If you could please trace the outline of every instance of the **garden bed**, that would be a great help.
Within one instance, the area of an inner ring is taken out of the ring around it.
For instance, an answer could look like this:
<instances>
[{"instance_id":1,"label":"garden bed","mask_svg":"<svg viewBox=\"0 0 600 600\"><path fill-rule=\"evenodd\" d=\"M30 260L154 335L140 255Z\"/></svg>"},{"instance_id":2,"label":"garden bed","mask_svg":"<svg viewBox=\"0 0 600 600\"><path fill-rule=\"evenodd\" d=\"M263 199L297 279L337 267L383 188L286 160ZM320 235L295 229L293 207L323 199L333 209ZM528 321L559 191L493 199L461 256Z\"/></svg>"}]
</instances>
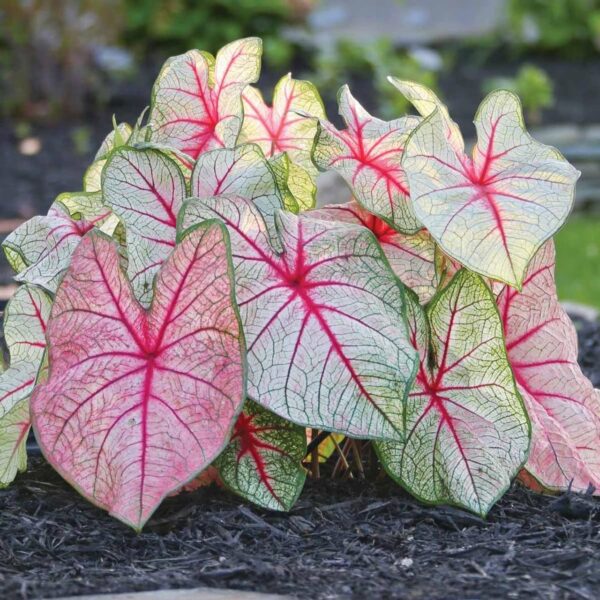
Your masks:
<instances>
[{"instance_id":1,"label":"garden bed","mask_svg":"<svg viewBox=\"0 0 600 600\"><path fill-rule=\"evenodd\" d=\"M387 480L367 481L309 480L298 503L289 515L258 510L220 489L205 488L167 500L139 535L83 500L39 457L30 460L30 469L9 488L0 492L0 597L8 600L58 597L64 595L205 586L280 593L312 598L365 597L406 598L596 598L600 583L600 499L567 494L557 497L541 496L516 485L492 510L487 521L452 507L424 507ZM579 321L581 365L595 384L600 385L600 325Z\"/></svg>"}]
</instances>

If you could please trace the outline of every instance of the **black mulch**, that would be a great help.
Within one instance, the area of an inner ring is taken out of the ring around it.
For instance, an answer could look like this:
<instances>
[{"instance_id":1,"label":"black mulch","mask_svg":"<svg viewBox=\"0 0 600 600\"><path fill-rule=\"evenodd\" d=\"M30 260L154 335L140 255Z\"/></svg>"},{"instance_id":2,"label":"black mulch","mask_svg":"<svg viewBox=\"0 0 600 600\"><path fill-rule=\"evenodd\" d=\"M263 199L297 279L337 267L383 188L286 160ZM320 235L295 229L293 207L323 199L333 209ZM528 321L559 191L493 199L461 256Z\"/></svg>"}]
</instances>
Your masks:
<instances>
[{"instance_id":1,"label":"black mulch","mask_svg":"<svg viewBox=\"0 0 600 600\"><path fill-rule=\"evenodd\" d=\"M210 586L289 594L304 598L350 598L454 599L491 598L598 599L600 587L600 499L581 495L541 496L515 485L484 520L455 508L422 506L389 481L329 480L309 481L298 504L289 515L268 512L251 507L221 489L202 489L167 500L139 536L77 496L40 458L34 458L27 473L0 494L0 598L8 600L99 592L131 591L200 586ZM600 380L600 326L579 321L583 369L597 384Z\"/></svg>"}]
</instances>

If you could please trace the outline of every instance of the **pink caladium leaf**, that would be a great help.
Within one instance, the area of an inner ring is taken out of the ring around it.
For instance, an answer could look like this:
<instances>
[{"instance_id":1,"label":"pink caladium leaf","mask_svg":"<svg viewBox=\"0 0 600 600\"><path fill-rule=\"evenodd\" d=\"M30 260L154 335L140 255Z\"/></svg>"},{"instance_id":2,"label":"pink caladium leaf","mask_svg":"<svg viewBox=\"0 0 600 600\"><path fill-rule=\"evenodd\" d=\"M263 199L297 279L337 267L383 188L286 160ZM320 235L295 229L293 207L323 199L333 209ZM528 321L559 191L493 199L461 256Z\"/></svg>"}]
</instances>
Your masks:
<instances>
[{"instance_id":1,"label":"pink caladium leaf","mask_svg":"<svg viewBox=\"0 0 600 600\"><path fill-rule=\"evenodd\" d=\"M195 477L213 461L226 445L245 396L243 339L233 293L233 273L225 228L213 221L191 231L176 247L158 273L152 306L147 313L137 301L121 267L115 243L96 231L87 235L76 249L70 266L56 295L47 332L49 347L49 381L37 387L30 401L35 434L47 459L83 496L139 531L165 496Z\"/></svg>"},{"instance_id":2,"label":"pink caladium leaf","mask_svg":"<svg viewBox=\"0 0 600 600\"><path fill-rule=\"evenodd\" d=\"M387 122L374 118L354 99L346 85L340 90L339 99L340 113L348 128L340 132L329 122L321 120L313 155L316 165L323 170L334 170L341 174L353 190L356 199L364 208L405 233L414 233L423 227L415 217L411 204L408 181L401 163L405 144L410 134L418 123L420 118L410 116Z\"/></svg>"},{"instance_id":3,"label":"pink caladium leaf","mask_svg":"<svg viewBox=\"0 0 600 600\"><path fill-rule=\"evenodd\" d=\"M252 401L247 401L236 423L230 444L215 462L222 482L234 492L263 508L287 511L294 505L303 487L306 476L306 472L301 464L306 452L306 432L304 428L293 424L266 410Z\"/></svg>"},{"instance_id":4,"label":"pink caladium leaf","mask_svg":"<svg viewBox=\"0 0 600 600\"><path fill-rule=\"evenodd\" d=\"M417 363L415 353L409 342L404 317L403 288L392 272L374 236L362 227L303 218L281 211L276 218L282 253L277 253L270 247L268 226L255 205L241 198L216 197L211 199L189 201L184 207L179 225L183 229L205 219L217 218L223 221L230 231L236 276L236 288L248 349L250 398L275 413L295 423L364 438L398 439L402 425L402 402L413 379Z\"/></svg>"},{"instance_id":5,"label":"pink caladium leaf","mask_svg":"<svg viewBox=\"0 0 600 600\"><path fill-rule=\"evenodd\" d=\"M365 227L372 231L380 244L389 262L392 269L402 282L416 293L423 304L429 301L435 292L437 285L437 281L435 265L435 245L432 239L425 230L421 230L414 234L403 234L392 228L387 223L365 210L356 201L347 203L331 205L306 213L307 217L339 222L351 223Z\"/></svg>"},{"instance_id":6,"label":"pink caladium leaf","mask_svg":"<svg viewBox=\"0 0 600 600\"><path fill-rule=\"evenodd\" d=\"M73 252L83 236L94 227L101 228L106 234L112 234L115 230L117 222L110 210L102 204L101 194L80 192L73 194L61 194L52 206L47 216L36 216L26 222L10 234L3 243L3 248L9 262L16 272L15 279L20 282L38 285L53 293L69 263Z\"/></svg>"},{"instance_id":7,"label":"pink caladium leaf","mask_svg":"<svg viewBox=\"0 0 600 600\"><path fill-rule=\"evenodd\" d=\"M377 443L378 454L387 472L417 498L429 503L455 504L484 516L506 490L526 459L530 437L530 426L523 402L517 390L504 345L502 325L493 295L481 277L462 269L424 310L412 293L407 296L408 317L412 340L421 357L420 369L405 407L404 443L390 442Z\"/></svg>"},{"instance_id":8,"label":"pink caladium leaf","mask_svg":"<svg viewBox=\"0 0 600 600\"><path fill-rule=\"evenodd\" d=\"M176 222L177 214L187 195L185 179L177 164L167 154L155 149L140 149L124 146L114 151L110 156L103 170L102 185L104 201L125 224L127 234L128 272L136 297L146 308L150 303L152 296L152 286L156 273L175 245L176 239Z\"/></svg>"},{"instance_id":9,"label":"pink caladium leaf","mask_svg":"<svg viewBox=\"0 0 600 600\"><path fill-rule=\"evenodd\" d=\"M45 334L47 321L51 305L51 298L39 288L25 285L20 287L7 305L4 315L4 336L10 355L10 365L0 376L0 487L4 487L12 482L18 472L25 470L27 461L26 450L26 439L30 429L29 406L29 397L35 385L46 347Z\"/></svg>"},{"instance_id":10,"label":"pink caladium leaf","mask_svg":"<svg viewBox=\"0 0 600 600\"><path fill-rule=\"evenodd\" d=\"M529 266L521 293L505 286L498 296L498 304L504 325L508 354L517 382L532 421L533 432L531 452L525 468L545 489L585 491L590 483L600 490L600 400L590 381L583 375L577 362L577 338L575 328L557 298L554 277L555 256L553 243L549 240L538 252Z\"/></svg>"},{"instance_id":11,"label":"pink caladium leaf","mask_svg":"<svg viewBox=\"0 0 600 600\"><path fill-rule=\"evenodd\" d=\"M215 59L207 53L194 50L168 60L154 85L149 122L152 129L151 140L172 146L196 159L202 153L213 148L233 146L237 138L241 124L242 108L241 95L247 85L257 81L260 73L260 60L262 52L262 41L257 38L247 38L229 44L220 50Z\"/></svg>"},{"instance_id":12,"label":"pink caladium leaf","mask_svg":"<svg viewBox=\"0 0 600 600\"><path fill-rule=\"evenodd\" d=\"M516 95L506 91L498 91L489 95L480 106L475 121L478 137L472 159L465 155L463 144L448 138L448 119L439 109L426 118L413 133L406 145L403 161L410 185L412 203L417 216L446 253L475 272L520 288L528 264L538 249L565 221L572 207L575 183L580 174L555 149L534 141L525 130L520 103Z\"/></svg>"}]
</instances>

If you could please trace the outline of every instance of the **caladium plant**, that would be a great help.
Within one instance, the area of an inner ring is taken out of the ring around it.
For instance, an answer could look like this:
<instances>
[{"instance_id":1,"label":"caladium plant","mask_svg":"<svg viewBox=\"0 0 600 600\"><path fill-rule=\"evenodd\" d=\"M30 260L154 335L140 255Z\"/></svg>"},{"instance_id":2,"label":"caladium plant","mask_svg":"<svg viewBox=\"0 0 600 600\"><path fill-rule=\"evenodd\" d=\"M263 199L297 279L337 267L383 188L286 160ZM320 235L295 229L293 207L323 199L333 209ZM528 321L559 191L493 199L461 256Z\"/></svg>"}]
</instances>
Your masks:
<instances>
[{"instance_id":1,"label":"caladium plant","mask_svg":"<svg viewBox=\"0 0 600 600\"><path fill-rule=\"evenodd\" d=\"M355 462L371 441L382 469L413 495L428 503L451 503L484 516L515 478L546 492L600 488L600 394L578 369L575 331L556 296L552 237L570 212L578 172L554 149L537 142L526 132L518 99L508 92L494 92L483 101L476 118L478 138L472 157L466 156L461 132L439 97L420 84L389 78L419 113L386 122L368 114L345 86L339 94L342 131L328 121L317 89L309 82L282 77L269 105L253 86L260 72L261 40L252 38L230 43L215 56L196 49L167 61L154 85L150 108L133 127L116 121L85 174L82 192L59 195L46 216L34 217L6 238L3 247L20 286L4 312L4 335L11 363L0 375L0 486L8 485L26 465L25 443L31 424L46 459L87 499L139 530L166 496L213 480L267 510L290 510L301 491L309 468L315 477L337 455L333 474ZM336 170L350 186L354 199L330 198L314 209L318 170Z\"/></svg>"}]
</instances>

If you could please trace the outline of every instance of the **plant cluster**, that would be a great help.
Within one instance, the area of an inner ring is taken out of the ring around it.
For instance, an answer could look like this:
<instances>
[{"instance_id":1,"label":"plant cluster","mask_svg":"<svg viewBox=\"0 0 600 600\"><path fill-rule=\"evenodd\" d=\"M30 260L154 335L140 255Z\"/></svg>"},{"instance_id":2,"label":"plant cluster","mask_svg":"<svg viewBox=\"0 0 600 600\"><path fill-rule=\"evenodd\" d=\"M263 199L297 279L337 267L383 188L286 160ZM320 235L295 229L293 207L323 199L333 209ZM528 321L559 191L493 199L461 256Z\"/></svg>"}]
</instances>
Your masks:
<instances>
[{"instance_id":1,"label":"plant cluster","mask_svg":"<svg viewBox=\"0 0 600 600\"><path fill-rule=\"evenodd\" d=\"M576 331L555 296L553 236L570 213L578 173L555 149L534 141L525 130L518 98L512 92L494 91L482 102L475 120L478 138L472 154L467 156L461 132L437 97L423 85L391 78L390 82L419 113L384 122L370 115L343 86L338 105L347 127L340 131L327 120L319 95L312 83L282 77L268 106L253 84L259 79L261 40L250 38L228 44L215 56L196 50L167 60L153 88L150 109L134 127L116 122L84 176L83 191L59 195L46 216L35 217L8 236L3 247L21 285L5 310L4 329L11 362L0 378L0 482L7 486L26 465L25 443L31 424L47 461L87 499L139 530L163 499L201 475L215 474L228 488L262 507L289 510L303 488L307 430L336 448L342 440L372 440L382 466L399 484L423 502L455 504L484 516L516 476L544 490L583 490L600 484L600 394L578 369ZM316 175L328 169L339 173L351 187L353 200L315 209Z\"/></svg>"}]
</instances>

